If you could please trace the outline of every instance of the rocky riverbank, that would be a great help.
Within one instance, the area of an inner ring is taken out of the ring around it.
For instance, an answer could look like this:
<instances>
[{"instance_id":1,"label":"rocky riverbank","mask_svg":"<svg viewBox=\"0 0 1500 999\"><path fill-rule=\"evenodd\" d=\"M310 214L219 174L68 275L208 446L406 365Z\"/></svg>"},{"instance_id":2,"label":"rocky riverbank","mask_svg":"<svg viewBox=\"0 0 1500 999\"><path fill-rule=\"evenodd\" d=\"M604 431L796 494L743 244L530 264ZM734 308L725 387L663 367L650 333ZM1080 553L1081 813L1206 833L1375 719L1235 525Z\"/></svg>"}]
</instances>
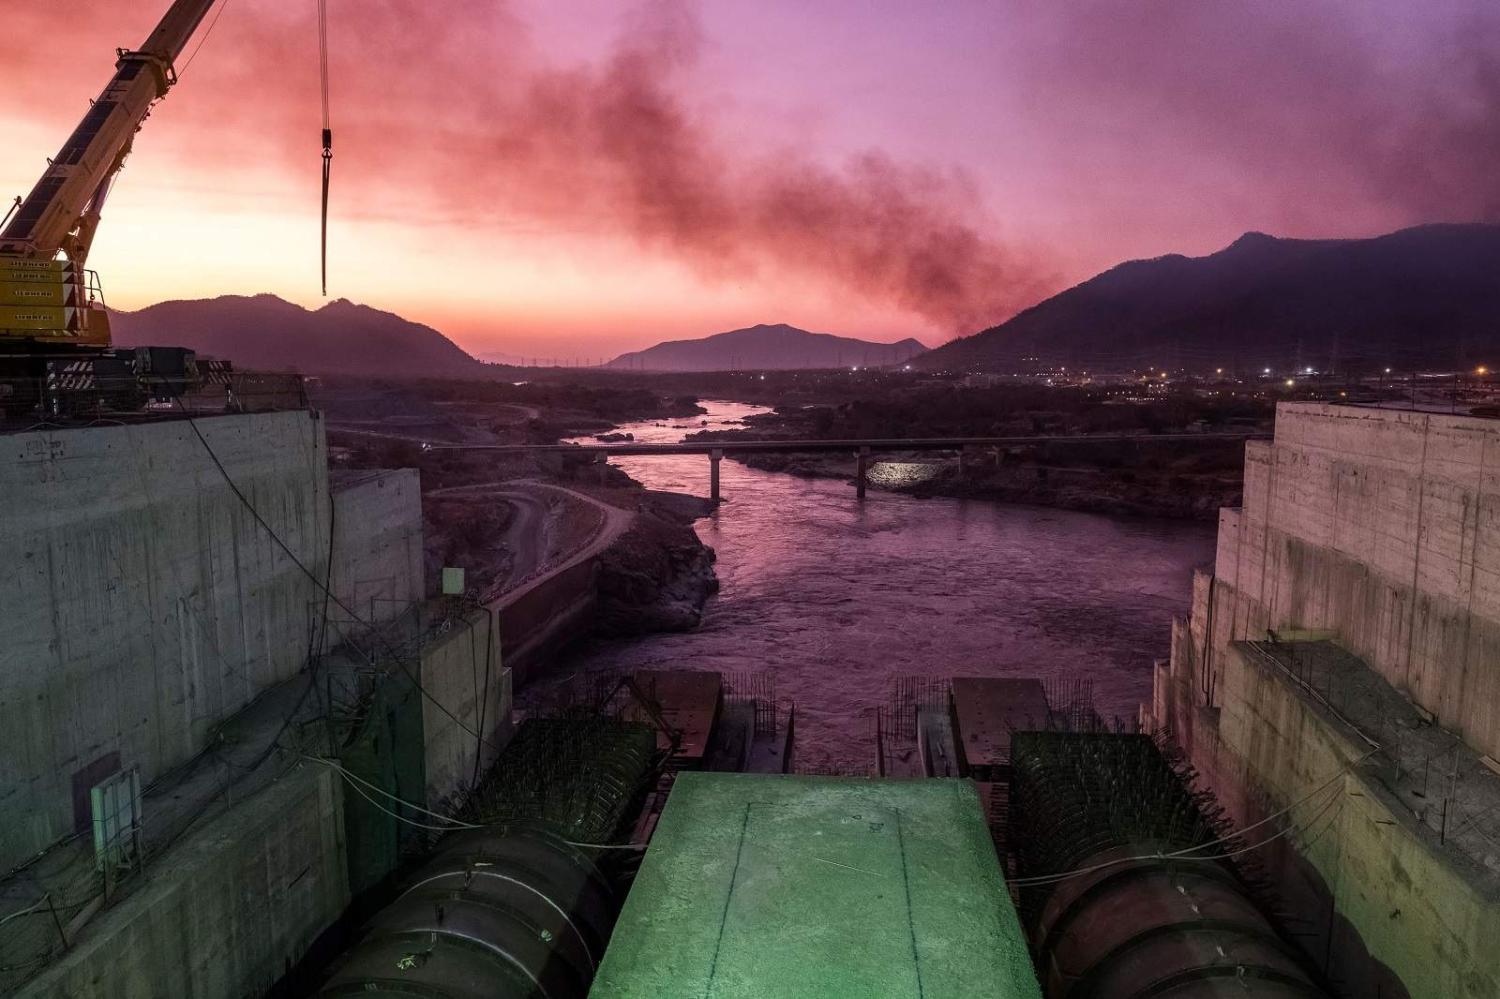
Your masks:
<instances>
[{"instance_id":1,"label":"rocky riverbank","mask_svg":"<svg viewBox=\"0 0 1500 999\"><path fill-rule=\"evenodd\" d=\"M593 633L604 638L693 629L700 623L706 601L720 588L714 569L715 551L700 540L692 526L694 521L712 510L708 501L686 495L640 490L638 496L635 521L600 557L597 585L598 602L592 625Z\"/></svg>"}]
</instances>

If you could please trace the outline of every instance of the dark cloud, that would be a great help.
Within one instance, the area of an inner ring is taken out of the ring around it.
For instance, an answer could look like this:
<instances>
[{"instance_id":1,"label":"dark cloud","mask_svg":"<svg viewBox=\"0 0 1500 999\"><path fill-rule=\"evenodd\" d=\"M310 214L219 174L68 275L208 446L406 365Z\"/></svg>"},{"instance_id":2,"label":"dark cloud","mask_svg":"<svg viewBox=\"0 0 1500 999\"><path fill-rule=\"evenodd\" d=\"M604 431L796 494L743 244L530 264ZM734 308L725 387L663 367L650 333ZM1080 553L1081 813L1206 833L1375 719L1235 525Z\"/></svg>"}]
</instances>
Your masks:
<instances>
[{"instance_id":1,"label":"dark cloud","mask_svg":"<svg viewBox=\"0 0 1500 999\"><path fill-rule=\"evenodd\" d=\"M1314 203L1330 191L1351 188L1366 200L1391 205L1408 221L1500 219L1500 172L1492 168L1500 149L1500 6L1488 0L1436 0L1421 5L1400 0L1318 0L1314 2L1210 3L1181 1L1093 0L1077 3L1027 4L1019 24L1030 40L1025 74L1043 94L1092 105L1104 121L1112 114L1144 153L1169 166L1174 156L1216 157L1237 170L1268 197Z\"/></svg>"}]
</instances>

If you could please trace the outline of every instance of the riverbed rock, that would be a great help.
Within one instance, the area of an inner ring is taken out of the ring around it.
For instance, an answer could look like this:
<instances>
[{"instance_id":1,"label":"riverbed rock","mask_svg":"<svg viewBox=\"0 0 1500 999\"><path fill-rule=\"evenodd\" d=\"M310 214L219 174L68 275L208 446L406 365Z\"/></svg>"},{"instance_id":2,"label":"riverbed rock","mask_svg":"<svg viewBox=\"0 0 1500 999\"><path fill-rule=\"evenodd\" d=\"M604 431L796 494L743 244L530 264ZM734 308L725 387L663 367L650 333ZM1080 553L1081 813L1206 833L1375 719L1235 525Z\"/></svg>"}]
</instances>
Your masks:
<instances>
[{"instance_id":1,"label":"riverbed rock","mask_svg":"<svg viewBox=\"0 0 1500 999\"><path fill-rule=\"evenodd\" d=\"M612 637L644 634L653 632L690 630L700 623L705 602L720 586L713 567L715 554L712 548L703 544L691 527L678 517L665 516L644 504L633 525L602 554L598 582L598 607L593 628L596 634Z\"/></svg>"},{"instance_id":2,"label":"riverbed rock","mask_svg":"<svg viewBox=\"0 0 1500 999\"><path fill-rule=\"evenodd\" d=\"M697 520L710 515L717 509L716 504L708 498L683 493L655 490L644 490L641 495L640 509L689 525Z\"/></svg>"}]
</instances>

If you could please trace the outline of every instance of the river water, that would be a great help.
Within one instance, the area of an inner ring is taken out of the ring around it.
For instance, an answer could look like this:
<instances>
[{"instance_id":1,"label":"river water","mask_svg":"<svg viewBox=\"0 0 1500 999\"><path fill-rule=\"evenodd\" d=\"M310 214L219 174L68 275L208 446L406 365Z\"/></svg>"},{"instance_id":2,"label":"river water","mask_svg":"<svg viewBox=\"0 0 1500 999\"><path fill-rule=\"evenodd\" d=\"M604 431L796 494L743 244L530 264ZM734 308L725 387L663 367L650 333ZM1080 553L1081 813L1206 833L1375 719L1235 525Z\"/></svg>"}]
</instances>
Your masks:
<instances>
[{"instance_id":1,"label":"river water","mask_svg":"<svg viewBox=\"0 0 1500 999\"><path fill-rule=\"evenodd\" d=\"M578 671L653 667L772 673L778 698L795 701L798 768L862 770L874 760L867 710L888 702L895 677L993 675L1090 678L1098 711L1131 718L1150 693L1151 662L1168 654L1170 620L1189 606L1191 569L1212 562L1215 530L1211 524L1121 518L980 501L911 498L872 490L860 504L850 483L755 471L726 458L721 464L722 506L695 526L700 537L715 549L722 590L708 605L702 625L694 632L585 644L558 665L560 678ZM708 495L709 464L705 456L612 459L648 488ZM763 409L735 403L704 402L710 414L675 426L625 425L638 441L675 441L698 429L698 419L722 428Z\"/></svg>"}]
</instances>

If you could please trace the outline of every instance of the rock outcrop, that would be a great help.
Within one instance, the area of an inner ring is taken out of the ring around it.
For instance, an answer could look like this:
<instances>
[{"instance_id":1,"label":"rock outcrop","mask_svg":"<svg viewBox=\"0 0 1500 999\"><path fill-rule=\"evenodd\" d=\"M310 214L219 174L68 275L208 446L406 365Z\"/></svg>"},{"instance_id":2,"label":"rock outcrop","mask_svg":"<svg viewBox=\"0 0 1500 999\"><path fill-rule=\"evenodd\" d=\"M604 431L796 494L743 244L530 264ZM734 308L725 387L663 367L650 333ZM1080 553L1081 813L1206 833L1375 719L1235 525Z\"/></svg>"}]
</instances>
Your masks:
<instances>
[{"instance_id":1,"label":"rock outcrop","mask_svg":"<svg viewBox=\"0 0 1500 999\"><path fill-rule=\"evenodd\" d=\"M664 499L662 494L647 493L634 524L601 556L594 630L597 635L614 637L645 634L654 632L691 630L701 622L705 601L720 588L714 569L715 552L700 540L690 524L700 513L677 499Z\"/></svg>"}]
</instances>

